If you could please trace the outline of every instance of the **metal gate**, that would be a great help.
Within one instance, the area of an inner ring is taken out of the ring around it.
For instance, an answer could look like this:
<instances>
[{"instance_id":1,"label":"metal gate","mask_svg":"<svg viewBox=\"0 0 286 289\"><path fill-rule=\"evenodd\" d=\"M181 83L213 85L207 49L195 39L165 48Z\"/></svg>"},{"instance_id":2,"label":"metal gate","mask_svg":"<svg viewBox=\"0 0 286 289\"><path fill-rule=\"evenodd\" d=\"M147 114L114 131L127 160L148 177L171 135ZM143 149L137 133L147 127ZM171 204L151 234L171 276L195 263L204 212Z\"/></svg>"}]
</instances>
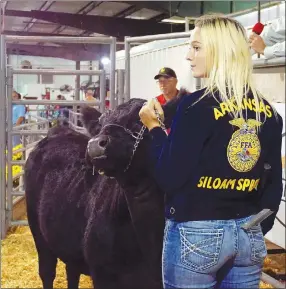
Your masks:
<instances>
[{"instance_id":1,"label":"metal gate","mask_svg":"<svg viewBox=\"0 0 286 289\"><path fill-rule=\"evenodd\" d=\"M5 237L8 227L15 225L27 225L27 221L18 221L12 219L13 205L14 198L23 198L25 194L21 181L16 189L13 188L13 181L17 178L21 178L23 174L23 168L13 176L13 166L24 167L26 157L26 152L34 147L37 142L47 134L49 126L48 120L39 117L31 116L28 123L17 127L13 127L12 118L12 104L33 105L47 104L46 100L12 100L13 84L13 76L21 74L36 75L44 74L59 75L98 75L100 83L100 99L88 103L97 108L103 113L105 109L106 87L106 74L104 70L66 70L44 69L15 69L7 64L6 43L12 41L70 43L110 44L110 108L114 109L117 103L115 95L115 62L116 38L112 37L38 37L6 36L1 34L0 37L0 163L1 167L0 182L1 240ZM48 101L48 105L66 105L79 106L86 105L87 101L79 101L79 93L77 93L75 101ZM12 138L16 135L21 135L23 140L21 148L13 151L12 142ZM13 160L13 154L22 153L21 159ZM78 113L74 113L78 118Z\"/></svg>"}]
</instances>

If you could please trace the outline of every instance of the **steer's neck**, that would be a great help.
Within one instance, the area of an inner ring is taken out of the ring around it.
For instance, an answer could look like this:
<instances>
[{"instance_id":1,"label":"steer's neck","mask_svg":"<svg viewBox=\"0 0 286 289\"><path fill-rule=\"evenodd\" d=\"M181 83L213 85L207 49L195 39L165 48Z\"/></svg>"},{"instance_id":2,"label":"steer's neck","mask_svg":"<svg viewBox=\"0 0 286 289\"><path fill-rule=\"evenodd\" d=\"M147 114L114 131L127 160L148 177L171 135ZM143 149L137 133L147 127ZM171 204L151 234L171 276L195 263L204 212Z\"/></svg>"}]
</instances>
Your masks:
<instances>
[{"instance_id":1,"label":"steer's neck","mask_svg":"<svg viewBox=\"0 0 286 289\"><path fill-rule=\"evenodd\" d=\"M145 171L132 170L132 168L126 172L121 174L116 177L117 182L118 182L123 189L129 189L134 188L134 189L143 184L141 183L148 183L153 182L153 178L150 175L150 174Z\"/></svg>"}]
</instances>

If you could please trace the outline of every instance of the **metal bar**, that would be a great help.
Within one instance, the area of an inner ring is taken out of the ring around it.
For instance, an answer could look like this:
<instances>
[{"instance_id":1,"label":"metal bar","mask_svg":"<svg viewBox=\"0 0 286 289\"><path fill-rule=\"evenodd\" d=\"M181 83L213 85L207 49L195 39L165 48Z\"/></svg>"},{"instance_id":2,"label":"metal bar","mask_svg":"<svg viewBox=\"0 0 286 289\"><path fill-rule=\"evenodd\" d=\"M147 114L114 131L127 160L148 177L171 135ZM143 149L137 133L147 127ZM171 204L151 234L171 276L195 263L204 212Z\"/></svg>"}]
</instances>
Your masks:
<instances>
[{"instance_id":1,"label":"metal bar","mask_svg":"<svg viewBox=\"0 0 286 289\"><path fill-rule=\"evenodd\" d=\"M262 281L274 287L275 288L283 288L285 289L285 284L282 283L272 277L268 275L263 272L262 271L261 281Z\"/></svg>"},{"instance_id":2,"label":"metal bar","mask_svg":"<svg viewBox=\"0 0 286 289\"><path fill-rule=\"evenodd\" d=\"M80 75L77 75L75 81L75 86L76 88L75 93L75 100L78 101L80 100ZM80 61L76 61L76 70L79 71L80 71ZM73 110L76 111L77 109L77 107L75 106L73 106Z\"/></svg>"},{"instance_id":3,"label":"metal bar","mask_svg":"<svg viewBox=\"0 0 286 289\"><path fill-rule=\"evenodd\" d=\"M20 125L13 127L13 130L17 129L16 130L24 128L26 128L36 125L40 125L45 124L49 121L47 120L43 120L45 121L42 121L31 123Z\"/></svg>"},{"instance_id":4,"label":"metal bar","mask_svg":"<svg viewBox=\"0 0 286 289\"><path fill-rule=\"evenodd\" d=\"M99 101L98 100L86 102L87 101L71 101L63 100L59 101L55 100L19 100L15 100L11 102L14 104L31 105L41 105L39 104L48 105L71 105L69 106L76 105L94 105L98 106L99 105Z\"/></svg>"},{"instance_id":5,"label":"metal bar","mask_svg":"<svg viewBox=\"0 0 286 289\"><path fill-rule=\"evenodd\" d=\"M259 1L257 1L257 14L258 22L262 21L261 20L261 2Z\"/></svg>"},{"instance_id":6,"label":"metal bar","mask_svg":"<svg viewBox=\"0 0 286 289\"><path fill-rule=\"evenodd\" d=\"M2 9L4 4L0 3L0 169L0 229L1 239L4 239L6 234L6 218L5 214L6 202L6 174L5 170L6 164L6 115L6 91L5 78L6 74L5 70L6 62L6 49L4 36L1 33L1 22L4 17L1 13L1 7Z\"/></svg>"},{"instance_id":7,"label":"metal bar","mask_svg":"<svg viewBox=\"0 0 286 289\"><path fill-rule=\"evenodd\" d=\"M135 37L127 37L125 38L126 42L130 43L135 42L151 41L158 40L174 39L181 38L186 38L190 37L191 33L191 31L187 31L189 32L183 32L171 33L154 35L150 35Z\"/></svg>"},{"instance_id":8,"label":"metal bar","mask_svg":"<svg viewBox=\"0 0 286 289\"><path fill-rule=\"evenodd\" d=\"M40 109L30 109L29 107L29 112L34 111L53 111L58 110L54 108Z\"/></svg>"},{"instance_id":9,"label":"metal bar","mask_svg":"<svg viewBox=\"0 0 286 289\"><path fill-rule=\"evenodd\" d=\"M12 218L12 214L13 200L12 196L10 193L13 189L13 184L12 165L11 163L13 154L12 149L12 136L11 132L13 128L12 117L12 99L11 97L13 89L13 79L12 70L9 66L7 69L7 124L8 135L7 146L7 176L8 174L7 181L7 218L8 222L7 223L9 227Z\"/></svg>"},{"instance_id":10,"label":"metal bar","mask_svg":"<svg viewBox=\"0 0 286 289\"><path fill-rule=\"evenodd\" d=\"M9 164L10 163L12 165L19 165L24 166L26 162L22 160L13 161L9 161L8 159L7 163Z\"/></svg>"},{"instance_id":11,"label":"metal bar","mask_svg":"<svg viewBox=\"0 0 286 289\"><path fill-rule=\"evenodd\" d=\"M65 70L45 69L13 69L13 74L17 74L36 75L44 74L53 75L100 75L102 71L98 70Z\"/></svg>"},{"instance_id":12,"label":"metal bar","mask_svg":"<svg viewBox=\"0 0 286 289\"><path fill-rule=\"evenodd\" d=\"M260 22L261 18L261 5L260 1L257 1L257 14L258 22ZM257 53L258 60L259 59L261 58L261 54L259 53Z\"/></svg>"},{"instance_id":13,"label":"metal bar","mask_svg":"<svg viewBox=\"0 0 286 289\"><path fill-rule=\"evenodd\" d=\"M189 31L189 21L188 17L185 17L185 30L186 32Z\"/></svg>"},{"instance_id":14,"label":"metal bar","mask_svg":"<svg viewBox=\"0 0 286 289\"><path fill-rule=\"evenodd\" d=\"M45 42L66 43L81 43L100 44L111 44L112 42L112 37L75 37L55 36L24 36L10 35L6 35L4 39L8 42L16 41L33 42Z\"/></svg>"},{"instance_id":15,"label":"metal bar","mask_svg":"<svg viewBox=\"0 0 286 289\"><path fill-rule=\"evenodd\" d=\"M49 122L48 121L46 118L34 115L30 117L37 119L35 120L41 120Z\"/></svg>"},{"instance_id":16,"label":"metal bar","mask_svg":"<svg viewBox=\"0 0 286 289\"><path fill-rule=\"evenodd\" d=\"M124 71L123 69L119 69L118 71L117 69L117 82L118 92L117 97L118 105L122 104L124 101Z\"/></svg>"},{"instance_id":17,"label":"metal bar","mask_svg":"<svg viewBox=\"0 0 286 289\"><path fill-rule=\"evenodd\" d=\"M48 130L12 130L12 132L11 130L9 134L8 132L8 136L11 135L43 135L48 133Z\"/></svg>"},{"instance_id":18,"label":"metal bar","mask_svg":"<svg viewBox=\"0 0 286 289\"><path fill-rule=\"evenodd\" d=\"M116 54L116 39L114 36L112 39L112 42L110 46L110 88L109 86L110 92L110 109L114 109L116 105L115 100L115 72Z\"/></svg>"},{"instance_id":19,"label":"metal bar","mask_svg":"<svg viewBox=\"0 0 286 289\"><path fill-rule=\"evenodd\" d=\"M274 58L269 60L263 59L261 59L253 60L253 67L256 68L276 67L282 66L286 66L286 57L277 57L279 58Z\"/></svg>"},{"instance_id":20,"label":"metal bar","mask_svg":"<svg viewBox=\"0 0 286 289\"><path fill-rule=\"evenodd\" d=\"M25 191L13 191L11 194L14 196L25 196Z\"/></svg>"},{"instance_id":21,"label":"metal bar","mask_svg":"<svg viewBox=\"0 0 286 289\"><path fill-rule=\"evenodd\" d=\"M99 106L100 112L102 112L103 113L105 109L105 105L106 89L106 82L105 71L102 71L102 73L100 77L100 101Z\"/></svg>"},{"instance_id":22,"label":"metal bar","mask_svg":"<svg viewBox=\"0 0 286 289\"><path fill-rule=\"evenodd\" d=\"M28 226L28 224L29 226L28 221L24 220L18 220L16 221L11 221L10 224L12 226Z\"/></svg>"},{"instance_id":23,"label":"metal bar","mask_svg":"<svg viewBox=\"0 0 286 289\"><path fill-rule=\"evenodd\" d=\"M128 37L125 37L125 91L124 100L125 102L129 100L130 98L130 42L128 42Z\"/></svg>"},{"instance_id":24,"label":"metal bar","mask_svg":"<svg viewBox=\"0 0 286 289\"><path fill-rule=\"evenodd\" d=\"M81 116L82 114L78 112L74 112L70 110L69 113L74 115Z\"/></svg>"}]
</instances>

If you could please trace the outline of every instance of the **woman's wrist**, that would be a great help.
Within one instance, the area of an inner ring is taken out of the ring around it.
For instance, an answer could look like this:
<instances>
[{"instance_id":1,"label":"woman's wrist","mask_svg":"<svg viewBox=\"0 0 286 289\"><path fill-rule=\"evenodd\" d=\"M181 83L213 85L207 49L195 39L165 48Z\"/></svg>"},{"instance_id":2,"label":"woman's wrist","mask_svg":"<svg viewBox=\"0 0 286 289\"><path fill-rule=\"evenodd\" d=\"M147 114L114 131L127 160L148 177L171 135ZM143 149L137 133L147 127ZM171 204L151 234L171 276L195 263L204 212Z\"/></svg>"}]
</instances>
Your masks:
<instances>
[{"instance_id":1,"label":"woman's wrist","mask_svg":"<svg viewBox=\"0 0 286 289\"><path fill-rule=\"evenodd\" d=\"M153 122L152 122L145 126L148 128L149 132L150 131L155 128L157 127L161 127L160 126L159 122L155 121Z\"/></svg>"}]
</instances>

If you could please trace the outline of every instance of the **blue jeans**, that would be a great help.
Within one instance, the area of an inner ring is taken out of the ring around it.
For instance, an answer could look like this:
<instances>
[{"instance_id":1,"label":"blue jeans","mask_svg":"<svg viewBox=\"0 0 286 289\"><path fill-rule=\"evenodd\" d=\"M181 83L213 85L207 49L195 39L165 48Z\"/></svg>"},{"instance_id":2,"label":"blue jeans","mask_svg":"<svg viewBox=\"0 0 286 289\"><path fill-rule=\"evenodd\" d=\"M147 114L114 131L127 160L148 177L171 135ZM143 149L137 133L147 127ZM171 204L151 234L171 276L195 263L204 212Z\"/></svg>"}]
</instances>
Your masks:
<instances>
[{"instance_id":1,"label":"blue jeans","mask_svg":"<svg viewBox=\"0 0 286 289\"><path fill-rule=\"evenodd\" d=\"M242 229L241 225L251 218L249 217L241 219L233 220L203 221L177 222L166 220L162 261L163 278L164 288L259 288L259 284L264 260L267 254L266 247L260 225L247 230Z\"/></svg>"}]
</instances>

